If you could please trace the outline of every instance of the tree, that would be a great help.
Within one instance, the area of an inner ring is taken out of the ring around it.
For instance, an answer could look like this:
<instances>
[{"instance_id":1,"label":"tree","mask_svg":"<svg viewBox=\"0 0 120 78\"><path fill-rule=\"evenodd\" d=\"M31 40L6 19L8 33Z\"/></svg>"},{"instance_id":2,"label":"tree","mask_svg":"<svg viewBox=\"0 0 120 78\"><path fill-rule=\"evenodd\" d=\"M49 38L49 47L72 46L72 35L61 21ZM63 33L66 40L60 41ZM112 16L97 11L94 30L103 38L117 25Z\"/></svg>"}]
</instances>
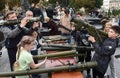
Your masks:
<instances>
[{"instance_id":1,"label":"tree","mask_svg":"<svg viewBox=\"0 0 120 78\"><path fill-rule=\"evenodd\" d=\"M112 14L110 10L111 9L109 9L107 14L109 18L111 16Z\"/></svg>"},{"instance_id":2,"label":"tree","mask_svg":"<svg viewBox=\"0 0 120 78\"><path fill-rule=\"evenodd\" d=\"M5 0L0 0L0 12L3 8L4 10L5 4Z\"/></svg>"},{"instance_id":3,"label":"tree","mask_svg":"<svg viewBox=\"0 0 120 78\"><path fill-rule=\"evenodd\" d=\"M97 8L101 8L101 7L103 4L103 0L96 0L95 7Z\"/></svg>"},{"instance_id":4,"label":"tree","mask_svg":"<svg viewBox=\"0 0 120 78\"><path fill-rule=\"evenodd\" d=\"M95 0L75 0L74 6L75 5L74 7L77 9L82 8L80 7L84 7L88 10L86 11L89 11L95 7Z\"/></svg>"}]
</instances>

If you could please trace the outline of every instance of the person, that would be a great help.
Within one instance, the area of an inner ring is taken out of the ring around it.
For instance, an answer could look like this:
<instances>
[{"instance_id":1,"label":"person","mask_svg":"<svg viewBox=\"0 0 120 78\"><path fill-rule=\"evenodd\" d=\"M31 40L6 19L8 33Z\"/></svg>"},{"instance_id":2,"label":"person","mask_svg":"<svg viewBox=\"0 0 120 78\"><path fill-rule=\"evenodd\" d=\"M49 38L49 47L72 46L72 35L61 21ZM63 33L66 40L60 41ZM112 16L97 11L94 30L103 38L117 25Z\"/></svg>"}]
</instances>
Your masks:
<instances>
[{"instance_id":1,"label":"person","mask_svg":"<svg viewBox=\"0 0 120 78\"><path fill-rule=\"evenodd\" d=\"M52 19L53 19L54 10L53 9L51 4L50 3L46 9L47 16Z\"/></svg>"},{"instance_id":2,"label":"person","mask_svg":"<svg viewBox=\"0 0 120 78\"><path fill-rule=\"evenodd\" d=\"M18 67L16 71L25 70L30 70L30 68L34 69L38 68L46 62L47 58L45 58L42 62L35 64L34 59L33 61L33 57L29 51L33 49L35 41L35 38L31 36L23 36L19 44L18 45L18 50L16 55L16 59L18 63ZM28 78L31 76L29 75L25 75L21 76L16 76L16 78Z\"/></svg>"},{"instance_id":3,"label":"person","mask_svg":"<svg viewBox=\"0 0 120 78\"><path fill-rule=\"evenodd\" d=\"M109 64L110 65L111 73L111 77L113 78L117 78L116 75L114 62L115 59L113 54L111 57L111 60ZM112 23L110 22L106 22L105 26L104 27L104 32L108 33L110 28L111 26L112 28ZM108 76L107 73L107 71L105 75L107 77Z\"/></svg>"},{"instance_id":4,"label":"person","mask_svg":"<svg viewBox=\"0 0 120 78\"><path fill-rule=\"evenodd\" d=\"M34 18L35 17L39 17L41 14L42 18L43 16L40 6L41 7L39 3L38 2L35 6L34 10L32 11L33 13Z\"/></svg>"},{"instance_id":5,"label":"person","mask_svg":"<svg viewBox=\"0 0 120 78\"><path fill-rule=\"evenodd\" d=\"M103 27L100 29L104 29L104 27L107 21L108 22L109 22L109 18L108 17L104 17L100 19L102 20L100 21Z\"/></svg>"},{"instance_id":6,"label":"person","mask_svg":"<svg viewBox=\"0 0 120 78\"><path fill-rule=\"evenodd\" d=\"M35 7L35 3L31 3L31 7L28 9L33 12L34 12Z\"/></svg>"},{"instance_id":7,"label":"person","mask_svg":"<svg viewBox=\"0 0 120 78\"><path fill-rule=\"evenodd\" d=\"M51 18L47 17L46 16L45 20L47 23L47 25L50 30L49 35L59 35L60 34L59 27Z\"/></svg>"},{"instance_id":8,"label":"person","mask_svg":"<svg viewBox=\"0 0 120 78\"><path fill-rule=\"evenodd\" d=\"M10 66L12 71L12 66L15 61L15 57L16 53L15 53L17 49L17 47L16 49L14 45L18 42L15 40L14 39L17 35L21 33L22 29L28 21L27 20L25 17L21 22L19 26L17 28L16 26L18 25L10 26L1 26L0 30L1 28L1 30L4 34L6 40L5 41L5 46L7 49L10 62ZM7 13L6 14L5 16L6 20L13 20L17 19L17 16L15 12L13 11L11 11ZM8 45L7 46L8 39L13 39L11 42L10 40ZM15 43L12 42L13 40L14 42Z\"/></svg>"},{"instance_id":9,"label":"person","mask_svg":"<svg viewBox=\"0 0 120 78\"><path fill-rule=\"evenodd\" d=\"M88 33L87 29L82 27L81 30L77 31L74 31L72 34L76 43L77 46L83 46L90 47L91 45L89 41L88 40L89 33ZM79 56L78 58L78 62L82 63L91 61L91 50L83 49L78 49L80 48L76 49L78 52L78 53L87 55L85 57ZM86 78L91 78L90 71L90 69L87 70L87 74Z\"/></svg>"},{"instance_id":10,"label":"person","mask_svg":"<svg viewBox=\"0 0 120 78\"><path fill-rule=\"evenodd\" d=\"M6 39L5 42L5 46L7 49L10 63L11 71L13 71L13 65L16 59L17 45L23 36L31 33L36 30L33 30L37 27L38 27L37 23L33 24L33 27L29 28L29 29L25 27L26 25L29 21L30 20L26 17L22 19L20 23L21 24L9 25L1 26L1 28L0 28L2 32L3 32ZM12 20L17 20L17 18L18 20L17 15L15 11L10 11L6 13L5 16L5 20L9 21Z\"/></svg>"},{"instance_id":11,"label":"person","mask_svg":"<svg viewBox=\"0 0 120 78\"><path fill-rule=\"evenodd\" d=\"M38 51L40 50L38 50L41 46L39 42L38 35L39 34L35 31L30 35L35 39L33 47L30 51L32 55L38 55ZM40 78L42 76L38 74L32 74L32 77L35 78ZM39 61L34 59L35 64L39 63L37 62Z\"/></svg>"},{"instance_id":12,"label":"person","mask_svg":"<svg viewBox=\"0 0 120 78\"><path fill-rule=\"evenodd\" d=\"M109 20L107 23L106 21L104 28L104 32L108 33L110 28L111 26L112 28L112 24Z\"/></svg>"},{"instance_id":13,"label":"person","mask_svg":"<svg viewBox=\"0 0 120 78\"><path fill-rule=\"evenodd\" d=\"M107 38L103 41L101 45L98 44L93 36L89 36L88 39L90 41L91 41L95 50L95 52L93 56L92 61L96 61L98 65L94 68L93 69L93 78L97 78L97 76L100 78L104 78L104 75L108 67L108 65L111 59L111 57L115 52L116 49L118 45L118 38L117 37L119 36L120 32L120 27L118 26L113 26L109 29L108 34L108 38Z\"/></svg>"},{"instance_id":14,"label":"person","mask_svg":"<svg viewBox=\"0 0 120 78\"><path fill-rule=\"evenodd\" d=\"M65 11L65 14L60 17L60 24L64 26L66 28L70 30L74 30L74 28L72 24L71 23L71 15L69 13L69 9L65 9L64 13ZM67 42L70 43L71 43L71 38L70 40L71 36L70 38L71 34L71 32L63 28L61 28L61 33L63 36L67 36L68 38Z\"/></svg>"},{"instance_id":15,"label":"person","mask_svg":"<svg viewBox=\"0 0 120 78\"><path fill-rule=\"evenodd\" d=\"M29 28L33 27L33 24L35 24L39 26L34 28L36 29L35 30L39 33L37 34L41 35L42 23L43 22L38 21L36 22L31 22L27 23L25 27ZM26 16L29 20L30 19L34 18L34 15L32 11L28 10L27 12L26 10L25 18Z\"/></svg>"}]
</instances>

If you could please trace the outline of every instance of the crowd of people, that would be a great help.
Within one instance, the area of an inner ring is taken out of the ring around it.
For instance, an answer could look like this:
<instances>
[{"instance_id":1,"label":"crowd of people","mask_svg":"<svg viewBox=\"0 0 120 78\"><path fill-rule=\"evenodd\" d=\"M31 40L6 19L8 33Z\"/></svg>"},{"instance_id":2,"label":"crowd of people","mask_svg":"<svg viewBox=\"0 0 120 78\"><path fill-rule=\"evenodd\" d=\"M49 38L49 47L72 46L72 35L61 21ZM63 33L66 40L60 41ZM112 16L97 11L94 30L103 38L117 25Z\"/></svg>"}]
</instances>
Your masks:
<instances>
[{"instance_id":1,"label":"crowd of people","mask_svg":"<svg viewBox=\"0 0 120 78\"><path fill-rule=\"evenodd\" d=\"M84 63L85 62L92 61L96 61L98 65L96 66L98 67L93 68L93 78L98 78L96 77L103 78L107 70L109 63L111 70L112 78L116 78L114 63L114 54L116 49L118 45L118 37L120 33L120 27L116 25L112 25L110 20L107 20L104 25L104 30L103 31L108 34L108 38L103 40L104 41L100 44L97 43L95 39L95 37L89 35L89 33L87 29L83 27L82 26L80 30L77 30L71 20L74 18L76 18L86 21L86 16L85 12L79 13L75 13L75 10L72 8L66 8L62 7L57 3L55 8L54 7L54 11L50 5L46 9L43 5L43 4L38 3L36 4L32 3L30 8L22 15L17 14L15 11L8 11L4 16L4 20L10 21L13 20L21 19L20 23L12 25L9 25L1 26L0 29L4 34L5 39L5 46L7 50L9 58L11 71L28 70L38 68L46 62L47 58L47 57L41 62L40 63L36 60L33 60L32 54L33 55L38 55L38 48L42 46L43 44L39 42L43 35L41 32L42 29L46 28L49 30L47 35L58 35L67 36L68 38L67 43L71 44L73 38L75 44L78 46L93 46L95 51L95 52L92 58L91 54L91 50L83 50L77 49L78 53L88 54L87 55L86 57L78 57L78 62ZM30 19L36 17L40 17L40 16L44 19L43 21L31 22L29 22ZM15 76L18 78L30 78L31 75L25 75L23 76ZM90 74L90 70L87 70L87 74L86 78L92 78L92 75ZM32 75L33 78L39 78L41 77L37 74ZM59 24L63 26L64 26L64 28L59 26ZM15 68L15 66L13 69L13 65L18 67ZM14 78L16 78L15 77L11 77ZM72 40L71 38L72 36Z\"/></svg>"}]
</instances>

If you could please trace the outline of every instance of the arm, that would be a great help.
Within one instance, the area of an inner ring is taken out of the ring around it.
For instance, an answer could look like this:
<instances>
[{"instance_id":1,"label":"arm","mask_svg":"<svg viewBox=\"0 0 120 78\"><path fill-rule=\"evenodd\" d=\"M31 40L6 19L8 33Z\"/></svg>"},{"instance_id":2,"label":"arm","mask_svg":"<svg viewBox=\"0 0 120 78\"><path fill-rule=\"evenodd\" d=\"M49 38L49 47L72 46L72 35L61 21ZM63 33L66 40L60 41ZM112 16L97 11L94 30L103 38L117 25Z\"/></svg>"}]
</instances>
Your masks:
<instances>
[{"instance_id":1,"label":"arm","mask_svg":"<svg viewBox=\"0 0 120 78\"><path fill-rule=\"evenodd\" d=\"M1 30L4 34L5 38L13 38L17 36L22 30L25 25L27 24L28 20L27 18L23 18L21 21L20 25L17 25L19 26L14 29L9 28L9 26L3 26L0 28Z\"/></svg>"},{"instance_id":2,"label":"arm","mask_svg":"<svg viewBox=\"0 0 120 78\"><path fill-rule=\"evenodd\" d=\"M34 61L30 63L30 67L33 69L38 68L46 62L47 58L46 56L45 60L37 64L34 63Z\"/></svg>"},{"instance_id":3,"label":"arm","mask_svg":"<svg viewBox=\"0 0 120 78\"><path fill-rule=\"evenodd\" d=\"M39 24L38 22L34 22L32 27L31 28L23 27L23 32L24 30L25 34L29 34L33 33L33 32L38 30Z\"/></svg>"},{"instance_id":4,"label":"arm","mask_svg":"<svg viewBox=\"0 0 120 78\"><path fill-rule=\"evenodd\" d=\"M5 38L13 38L17 36L22 30L22 28L20 27L18 27L13 30L12 30L9 28L5 26L4 26L0 28L2 29L1 30L4 34Z\"/></svg>"},{"instance_id":5,"label":"arm","mask_svg":"<svg viewBox=\"0 0 120 78\"><path fill-rule=\"evenodd\" d=\"M96 42L94 39L94 37L92 37L93 39L92 41L89 36L89 40L93 43L93 46L95 50L95 52L99 54L100 55L104 55L102 56L106 55L104 56L109 56L113 55L116 49L116 47L115 43L108 40L105 40L102 44L101 46L97 43Z\"/></svg>"},{"instance_id":6,"label":"arm","mask_svg":"<svg viewBox=\"0 0 120 78\"><path fill-rule=\"evenodd\" d=\"M108 55L109 56L113 55L116 49L117 48L113 45L112 44L99 46L97 43L93 43L93 45L95 48L95 52L97 52L99 54L105 56L103 55Z\"/></svg>"}]
</instances>

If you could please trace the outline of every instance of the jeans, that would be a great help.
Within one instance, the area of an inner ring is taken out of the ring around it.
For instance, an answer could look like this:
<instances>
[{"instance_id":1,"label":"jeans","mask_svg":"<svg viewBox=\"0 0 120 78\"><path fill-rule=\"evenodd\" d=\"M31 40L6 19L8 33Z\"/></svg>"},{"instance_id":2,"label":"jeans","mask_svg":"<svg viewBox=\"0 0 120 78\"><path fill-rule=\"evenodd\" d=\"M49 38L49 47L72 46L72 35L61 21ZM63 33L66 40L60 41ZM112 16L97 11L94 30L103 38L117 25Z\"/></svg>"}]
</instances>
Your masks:
<instances>
[{"instance_id":1,"label":"jeans","mask_svg":"<svg viewBox=\"0 0 120 78\"><path fill-rule=\"evenodd\" d=\"M115 66L114 62L115 64L115 58L113 54L111 57L111 60L109 64L110 66L111 73L111 77L114 78L116 77Z\"/></svg>"},{"instance_id":2,"label":"jeans","mask_svg":"<svg viewBox=\"0 0 120 78\"><path fill-rule=\"evenodd\" d=\"M71 34L67 33L62 33L62 36L68 37L67 42L67 43L71 43Z\"/></svg>"}]
</instances>

